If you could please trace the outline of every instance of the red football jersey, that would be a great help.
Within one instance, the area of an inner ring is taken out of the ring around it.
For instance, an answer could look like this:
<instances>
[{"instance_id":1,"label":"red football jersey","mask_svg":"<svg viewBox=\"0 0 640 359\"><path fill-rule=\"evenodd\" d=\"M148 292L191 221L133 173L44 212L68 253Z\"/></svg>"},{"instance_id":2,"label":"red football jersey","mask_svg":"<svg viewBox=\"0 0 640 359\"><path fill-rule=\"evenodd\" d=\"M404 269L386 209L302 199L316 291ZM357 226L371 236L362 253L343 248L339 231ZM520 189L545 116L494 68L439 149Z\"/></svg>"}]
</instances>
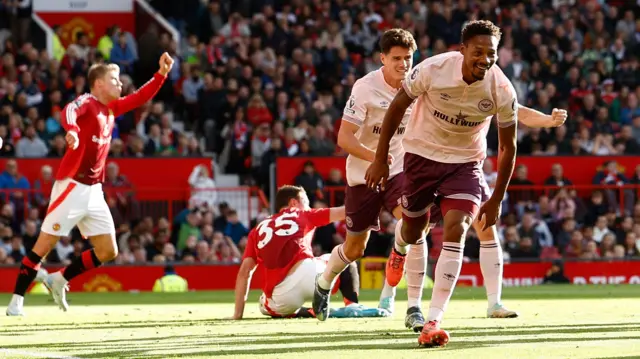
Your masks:
<instances>
[{"instance_id":1,"label":"red football jersey","mask_svg":"<svg viewBox=\"0 0 640 359\"><path fill-rule=\"evenodd\" d=\"M267 297L271 297L274 287L285 279L289 271L298 261L308 258L313 258L311 243L314 228L330 224L330 212L328 208L320 209L300 210L296 208L286 208L259 223L249 234L248 241L243 258L252 257L265 271L265 281L263 289Z\"/></svg>"},{"instance_id":2,"label":"red football jersey","mask_svg":"<svg viewBox=\"0 0 640 359\"><path fill-rule=\"evenodd\" d=\"M92 94L84 94L67 105L62 112L61 124L66 131L76 131L79 139L78 149L67 149L56 175L56 180L71 178L81 183L89 185L103 182L105 175L105 163L109 152L112 133L114 126L114 118L132 110L140 106L151 99L161 87L166 78L157 72L152 79L131 95L112 101L109 105L105 105L100 102Z\"/></svg>"}]
</instances>

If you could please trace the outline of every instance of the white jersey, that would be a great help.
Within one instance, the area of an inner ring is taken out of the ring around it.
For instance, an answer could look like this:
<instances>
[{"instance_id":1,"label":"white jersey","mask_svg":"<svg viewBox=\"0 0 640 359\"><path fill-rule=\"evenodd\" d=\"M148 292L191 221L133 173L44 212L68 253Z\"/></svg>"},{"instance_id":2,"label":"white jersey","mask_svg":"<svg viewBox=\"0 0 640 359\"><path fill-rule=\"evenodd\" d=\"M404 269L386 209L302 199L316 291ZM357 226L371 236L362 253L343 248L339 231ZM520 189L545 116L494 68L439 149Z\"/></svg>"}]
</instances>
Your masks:
<instances>
[{"instance_id":1,"label":"white jersey","mask_svg":"<svg viewBox=\"0 0 640 359\"><path fill-rule=\"evenodd\" d=\"M384 117L388 108L398 91L386 82L381 68L371 72L355 82L349 99L343 113L343 119L360 127L355 135L362 145L374 151L377 149ZM411 106L406 112L398 129L392 138L389 147L389 153L395 158L389 170L390 179L403 171L403 160L404 152L402 141L411 112ZM358 158L349 154L346 165L346 173L347 181L350 186L365 184L365 174L370 162Z\"/></svg>"},{"instance_id":2,"label":"white jersey","mask_svg":"<svg viewBox=\"0 0 640 359\"><path fill-rule=\"evenodd\" d=\"M427 59L417 65L403 83L403 88L411 98L417 98L403 143L405 150L431 160L444 163L463 163L481 161L486 157L486 136L493 116L497 115L499 127L507 127L517 123L517 96L512 84L497 65L492 66L488 71L484 80L468 85L462 78L463 55L458 52L448 52Z\"/></svg>"}]
</instances>

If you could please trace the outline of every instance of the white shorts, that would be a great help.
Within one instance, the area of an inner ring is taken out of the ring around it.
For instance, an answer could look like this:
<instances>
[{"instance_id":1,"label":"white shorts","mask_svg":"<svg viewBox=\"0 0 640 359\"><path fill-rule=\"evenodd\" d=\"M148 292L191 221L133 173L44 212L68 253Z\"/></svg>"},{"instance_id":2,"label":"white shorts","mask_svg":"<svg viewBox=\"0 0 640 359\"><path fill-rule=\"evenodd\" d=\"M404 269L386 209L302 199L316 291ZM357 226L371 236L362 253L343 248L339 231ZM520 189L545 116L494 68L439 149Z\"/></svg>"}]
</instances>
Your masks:
<instances>
[{"instance_id":1,"label":"white shorts","mask_svg":"<svg viewBox=\"0 0 640 359\"><path fill-rule=\"evenodd\" d=\"M285 279L274 288L271 298L266 298L264 292L260 298L259 308L261 313L267 316L280 316L284 317L293 315L308 301L313 299L315 287L315 280L316 276L324 271L327 265L330 254L326 254L319 257L304 259L294 272L290 273Z\"/></svg>"},{"instance_id":2,"label":"white shorts","mask_svg":"<svg viewBox=\"0 0 640 359\"><path fill-rule=\"evenodd\" d=\"M51 198L47 214L41 227L43 232L56 236L66 236L77 225L81 233L85 237L107 234L115 234L114 223L102 189L102 184L86 185L69 178L55 182L52 189Z\"/></svg>"}]
</instances>

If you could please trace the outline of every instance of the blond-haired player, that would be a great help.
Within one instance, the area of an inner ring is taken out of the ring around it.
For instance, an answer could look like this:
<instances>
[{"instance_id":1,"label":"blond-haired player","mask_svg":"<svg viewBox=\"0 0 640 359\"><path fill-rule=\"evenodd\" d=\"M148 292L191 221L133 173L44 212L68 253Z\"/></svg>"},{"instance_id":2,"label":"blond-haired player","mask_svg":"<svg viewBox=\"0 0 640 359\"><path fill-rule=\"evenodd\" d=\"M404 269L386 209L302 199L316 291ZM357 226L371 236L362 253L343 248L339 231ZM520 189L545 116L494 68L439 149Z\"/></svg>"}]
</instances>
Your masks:
<instances>
[{"instance_id":1,"label":"blond-haired player","mask_svg":"<svg viewBox=\"0 0 640 359\"><path fill-rule=\"evenodd\" d=\"M115 118L140 106L151 99L161 87L174 62L168 53L164 53L159 60L159 69L152 79L131 95L121 98L122 84L119 78L119 67L114 64L95 64L88 71L88 81L91 92L83 95L66 105L62 112L61 124L67 132L66 139L69 149L62 159L51 194L51 199L39 237L32 250L23 258L12 299L6 311L6 315L23 315L24 294L38 272L42 258L52 250L61 236L65 236L77 225L83 237L88 238L94 248L84 252L69 265L60 271L48 275L43 282L52 294L56 303L65 312L68 308L66 298L67 282L81 274L115 258L118 251L113 220L102 190L105 173L105 163L109 150Z\"/></svg>"}]
</instances>

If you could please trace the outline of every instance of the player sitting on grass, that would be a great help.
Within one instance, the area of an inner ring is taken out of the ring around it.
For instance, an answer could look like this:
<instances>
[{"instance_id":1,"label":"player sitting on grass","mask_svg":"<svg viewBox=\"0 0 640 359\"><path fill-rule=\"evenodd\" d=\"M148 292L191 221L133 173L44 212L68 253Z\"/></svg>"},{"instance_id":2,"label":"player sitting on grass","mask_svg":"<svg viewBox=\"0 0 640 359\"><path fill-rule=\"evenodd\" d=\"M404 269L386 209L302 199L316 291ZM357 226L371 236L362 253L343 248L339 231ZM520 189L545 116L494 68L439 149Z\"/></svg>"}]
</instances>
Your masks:
<instances>
[{"instance_id":1,"label":"player sitting on grass","mask_svg":"<svg viewBox=\"0 0 640 359\"><path fill-rule=\"evenodd\" d=\"M311 317L315 314L307 308L302 308L303 304L313 298L316 276L324 271L329 256L313 257L311 243L315 228L327 225L333 222L345 219L345 207L314 209L310 209L307 194L301 187L283 186L277 192L275 202L278 212L262 221L250 232L242 263L237 278L235 290L235 311L232 319L242 319L252 275L258 265L264 268L264 276L263 293L260 298L259 308L262 314L276 318ZM339 287L345 299L346 307L331 313L337 317L374 317L387 316L389 313L383 309L373 308L369 309L358 304L359 277L354 263L350 268L341 275Z\"/></svg>"}]
</instances>

